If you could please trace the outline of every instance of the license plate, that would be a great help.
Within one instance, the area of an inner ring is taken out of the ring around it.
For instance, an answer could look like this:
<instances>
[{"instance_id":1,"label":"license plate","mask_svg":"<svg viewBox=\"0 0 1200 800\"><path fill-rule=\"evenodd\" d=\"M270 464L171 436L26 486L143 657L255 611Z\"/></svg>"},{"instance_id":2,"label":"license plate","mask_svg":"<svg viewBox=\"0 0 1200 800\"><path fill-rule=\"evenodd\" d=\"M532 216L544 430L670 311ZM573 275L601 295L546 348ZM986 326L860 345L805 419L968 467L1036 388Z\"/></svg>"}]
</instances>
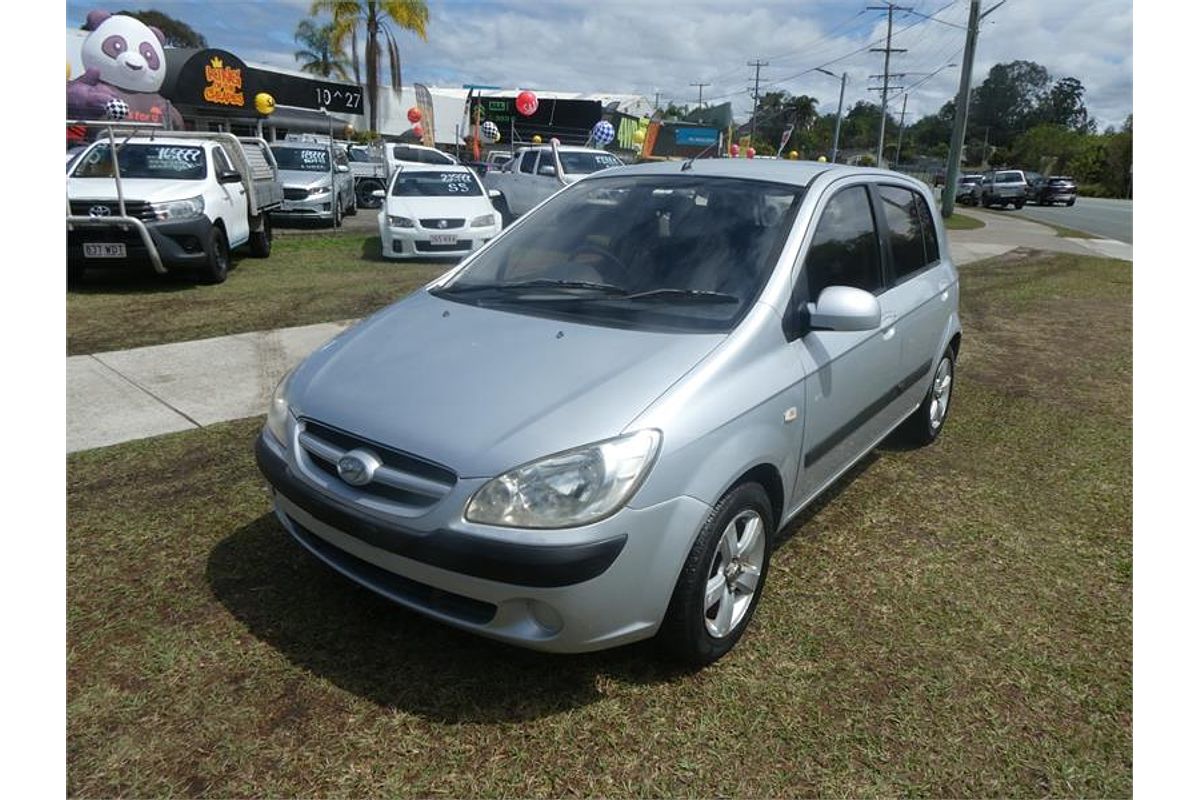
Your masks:
<instances>
[{"instance_id":1,"label":"license plate","mask_svg":"<svg viewBox=\"0 0 1200 800\"><path fill-rule=\"evenodd\" d=\"M84 256L88 258L125 258L127 254L126 251L126 245L122 243L84 243L83 248Z\"/></svg>"},{"instance_id":2,"label":"license plate","mask_svg":"<svg viewBox=\"0 0 1200 800\"><path fill-rule=\"evenodd\" d=\"M458 238L456 234L432 234L430 237L431 244L436 245L449 245L458 243Z\"/></svg>"}]
</instances>

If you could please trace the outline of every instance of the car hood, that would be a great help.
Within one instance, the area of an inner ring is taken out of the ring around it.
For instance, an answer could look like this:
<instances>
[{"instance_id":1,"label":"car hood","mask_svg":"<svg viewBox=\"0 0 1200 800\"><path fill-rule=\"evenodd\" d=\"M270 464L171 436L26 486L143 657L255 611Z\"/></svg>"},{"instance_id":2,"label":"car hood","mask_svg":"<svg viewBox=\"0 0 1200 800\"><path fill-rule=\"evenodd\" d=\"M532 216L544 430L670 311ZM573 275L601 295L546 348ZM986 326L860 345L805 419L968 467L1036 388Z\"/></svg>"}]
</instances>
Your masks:
<instances>
[{"instance_id":1,"label":"car hood","mask_svg":"<svg viewBox=\"0 0 1200 800\"><path fill-rule=\"evenodd\" d=\"M139 179L122 179L122 193L127 201L156 202L185 199L198 196L204 192L205 184L203 180L187 181L141 178ZM118 197L114 180L110 178L69 178L68 183L68 198L75 200L107 200L116 201Z\"/></svg>"},{"instance_id":2,"label":"car hood","mask_svg":"<svg viewBox=\"0 0 1200 800\"><path fill-rule=\"evenodd\" d=\"M387 212L392 215L418 219L427 218L466 218L469 223L471 218L493 211L492 205L484 194L458 197L401 197L389 196L387 203Z\"/></svg>"},{"instance_id":3,"label":"car hood","mask_svg":"<svg viewBox=\"0 0 1200 800\"><path fill-rule=\"evenodd\" d=\"M317 172L298 170L279 170L279 178L284 187L291 188L312 188L318 186L329 186L331 181L329 172Z\"/></svg>"},{"instance_id":4,"label":"car hood","mask_svg":"<svg viewBox=\"0 0 1200 800\"><path fill-rule=\"evenodd\" d=\"M614 436L725 338L725 334L679 334L625 330L572 323L450 302L422 290L338 336L300 364L287 393L295 413L452 468L462 477L490 477L536 458Z\"/></svg>"}]
</instances>

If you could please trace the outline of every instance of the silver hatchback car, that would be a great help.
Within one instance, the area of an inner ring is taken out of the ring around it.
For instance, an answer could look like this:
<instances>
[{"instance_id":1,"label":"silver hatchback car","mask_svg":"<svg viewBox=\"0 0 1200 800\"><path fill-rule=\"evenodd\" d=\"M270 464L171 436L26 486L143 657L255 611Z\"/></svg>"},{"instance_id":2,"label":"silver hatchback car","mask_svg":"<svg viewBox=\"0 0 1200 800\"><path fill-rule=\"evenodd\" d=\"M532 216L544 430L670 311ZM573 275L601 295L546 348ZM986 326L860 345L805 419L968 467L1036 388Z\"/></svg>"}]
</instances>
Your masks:
<instances>
[{"instance_id":1,"label":"silver hatchback car","mask_svg":"<svg viewBox=\"0 0 1200 800\"><path fill-rule=\"evenodd\" d=\"M959 343L958 277L928 188L898 173L823 164L780 161L702 160L606 169L563 189L443 277L334 338L295 369L276 390L256 452L282 525L302 546L337 571L408 608L485 636L546 651L584 652L656 636L669 654L692 664L709 664L735 646L765 589L775 532L894 430L918 445L933 442L946 422Z\"/></svg>"}]
</instances>

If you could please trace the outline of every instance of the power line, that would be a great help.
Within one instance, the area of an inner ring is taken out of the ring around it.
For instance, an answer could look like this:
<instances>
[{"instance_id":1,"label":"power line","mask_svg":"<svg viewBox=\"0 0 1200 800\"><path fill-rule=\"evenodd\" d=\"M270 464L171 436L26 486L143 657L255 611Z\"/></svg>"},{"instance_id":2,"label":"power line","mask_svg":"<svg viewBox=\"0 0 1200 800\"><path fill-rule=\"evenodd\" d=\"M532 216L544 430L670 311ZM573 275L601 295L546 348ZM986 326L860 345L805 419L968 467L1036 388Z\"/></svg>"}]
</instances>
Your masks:
<instances>
[{"instance_id":1,"label":"power line","mask_svg":"<svg viewBox=\"0 0 1200 800\"><path fill-rule=\"evenodd\" d=\"M887 114L887 106L889 87L890 57L893 52L906 53L907 49L892 47L893 25L893 18L895 10L912 11L911 7L902 7L890 2L885 6L868 6L866 10L886 10L888 14L887 43L884 48L871 48L871 52L883 52L885 59L884 63L883 84L881 88L881 111L880 128L877 148L876 165L882 167Z\"/></svg>"},{"instance_id":2,"label":"power line","mask_svg":"<svg viewBox=\"0 0 1200 800\"><path fill-rule=\"evenodd\" d=\"M688 85L698 87L698 108L703 108L702 96L704 87L712 84L709 82L698 82L696 83L691 83Z\"/></svg>"}]
</instances>

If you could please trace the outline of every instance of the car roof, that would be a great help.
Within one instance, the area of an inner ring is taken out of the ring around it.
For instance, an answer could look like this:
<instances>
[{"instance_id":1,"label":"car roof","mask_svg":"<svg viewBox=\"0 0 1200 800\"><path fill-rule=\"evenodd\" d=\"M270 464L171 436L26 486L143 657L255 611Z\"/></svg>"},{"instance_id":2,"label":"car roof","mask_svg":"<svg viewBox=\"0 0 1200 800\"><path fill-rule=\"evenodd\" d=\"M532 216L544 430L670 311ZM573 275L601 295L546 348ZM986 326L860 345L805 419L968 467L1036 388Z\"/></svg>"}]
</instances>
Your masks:
<instances>
[{"instance_id":1,"label":"car roof","mask_svg":"<svg viewBox=\"0 0 1200 800\"><path fill-rule=\"evenodd\" d=\"M571 145L558 145L559 152L576 152L612 155L611 153L602 149ZM520 149L525 150L535 150L543 152L548 152L553 148L549 145L535 145L526 147Z\"/></svg>"},{"instance_id":2,"label":"car roof","mask_svg":"<svg viewBox=\"0 0 1200 800\"><path fill-rule=\"evenodd\" d=\"M269 146L273 148L302 149L319 149L323 148L327 149L331 146L326 142L316 142L296 141L282 141L270 142Z\"/></svg>"},{"instance_id":3,"label":"car roof","mask_svg":"<svg viewBox=\"0 0 1200 800\"><path fill-rule=\"evenodd\" d=\"M406 161L400 160L396 164L397 173L426 172L473 172L470 168L464 164L450 163L433 163Z\"/></svg>"},{"instance_id":4,"label":"car roof","mask_svg":"<svg viewBox=\"0 0 1200 800\"><path fill-rule=\"evenodd\" d=\"M695 159L687 170L683 171L684 161L670 161L638 164L621 168L622 174L657 175L683 174L691 176L737 177L806 186L817 176L830 172L844 173L848 175L862 174L895 177L901 174L890 171L810 161L730 158Z\"/></svg>"}]
</instances>

